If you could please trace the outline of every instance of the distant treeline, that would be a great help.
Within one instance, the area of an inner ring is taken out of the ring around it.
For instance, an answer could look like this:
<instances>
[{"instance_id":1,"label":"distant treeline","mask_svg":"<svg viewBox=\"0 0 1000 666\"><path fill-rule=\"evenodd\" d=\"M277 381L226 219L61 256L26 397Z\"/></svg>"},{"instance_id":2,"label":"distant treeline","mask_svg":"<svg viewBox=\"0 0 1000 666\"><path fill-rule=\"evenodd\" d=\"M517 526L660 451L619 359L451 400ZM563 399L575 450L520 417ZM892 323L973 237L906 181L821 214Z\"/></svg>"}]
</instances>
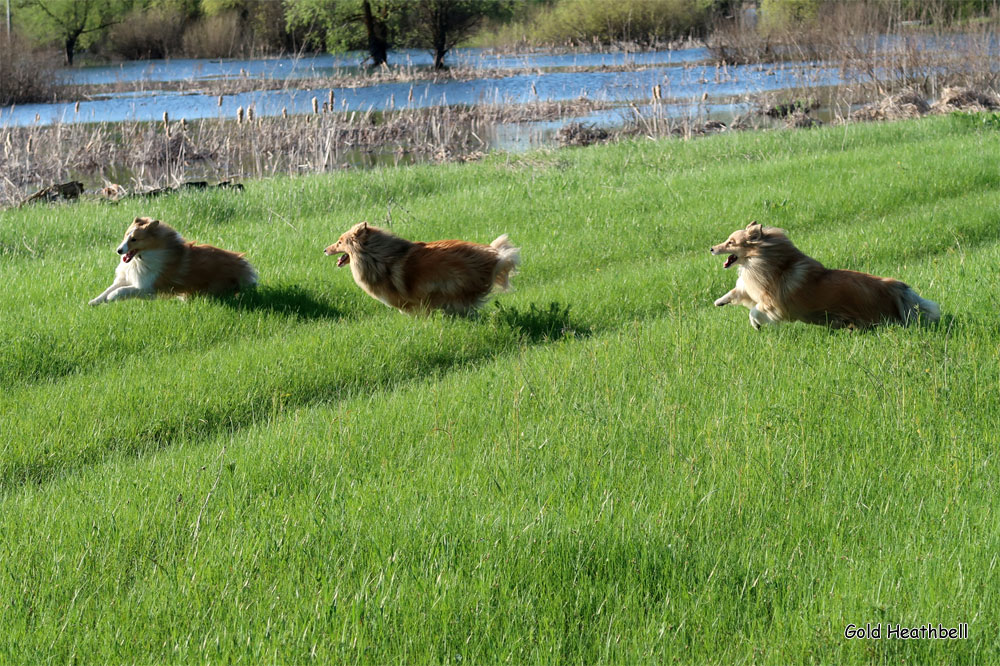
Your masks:
<instances>
[{"instance_id":1,"label":"distant treeline","mask_svg":"<svg viewBox=\"0 0 1000 666\"><path fill-rule=\"evenodd\" d=\"M679 39L704 37L729 22L750 23L756 31L787 30L817 22L832 6L856 8L881 19L886 26L905 21L927 24L949 24L997 14L998 0L346 0L11 0L14 33L20 36L16 55L32 52L25 45L58 49L67 65L81 52L102 59L136 59L178 57L242 57L277 53L367 51L370 65L381 65L392 49L421 48L435 53L435 66L444 67L448 51L460 44L503 47L592 46L656 47ZM0 39L0 48L10 49L10 39ZM5 60L0 55L0 79L5 73Z\"/></svg>"},{"instance_id":2,"label":"distant treeline","mask_svg":"<svg viewBox=\"0 0 1000 666\"><path fill-rule=\"evenodd\" d=\"M473 42L490 45L578 45L628 43L649 46L687 36L704 34L716 18L728 15L744 4L741 0L12 0L14 31L42 46L58 47L68 65L81 51L97 57L131 59L174 57L240 57L286 52L338 52L348 50L368 50L373 66L383 63L388 50L403 48L425 48L435 53L437 66L443 66L446 53L457 44Z\"/></svg>"}]
</instances>

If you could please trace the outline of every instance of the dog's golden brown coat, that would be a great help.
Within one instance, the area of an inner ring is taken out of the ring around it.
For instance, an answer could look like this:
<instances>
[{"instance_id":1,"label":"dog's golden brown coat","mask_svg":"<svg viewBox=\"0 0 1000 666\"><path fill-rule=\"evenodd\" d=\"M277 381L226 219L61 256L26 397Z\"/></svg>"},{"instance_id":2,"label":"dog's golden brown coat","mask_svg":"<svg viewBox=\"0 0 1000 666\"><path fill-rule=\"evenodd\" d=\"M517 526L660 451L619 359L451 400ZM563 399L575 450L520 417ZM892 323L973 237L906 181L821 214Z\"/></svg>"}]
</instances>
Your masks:
<instances>
[{"instance_id":1,"label":"dog's golden brown coat","mask_svg":"<svg viewBox=\"0 0 1000 666\"><path fill-rule=\"evenodd\" d=\"M185 241L175 229L157 220L145 217L137 217L127 230L123 241L116 251L123 257L116 270L113 284L89 303L93 305L124 299L163 293L185 296L196 293L220 294L256 285L257 275L251 265L240 254L212 246Z\"/></svg>"},{"instance_id":2,"label":"dog's golden brown coat","mask_svg":"<svg viewBox=\"0 0 1000 666\"><path fill-rule=\"evenodd\" d=\"M389 232L363 222L354 226L325 250L326 255L342 254L337 263L338 267L349 263L356 283L371 296L403 312L414 313L438 309L457 314L467 313L481 305L495 286L504 290L509 289L509 279L520 262L519 250L511 245L505 234L487 245L458 240L446 240L431 242L412 242L394 235Z\"/></svg>"},{"instance_id":3,"label":"dog's golden brown coat","mask_svg":"<svg viewBox=\"0 0 1000 666\"><path fill-rule=\"evenodd\" d=\"M867 327L887 322L908 324L921 318L925 321L936 321L940 315L937 304L922 298L903 282L849 270L828 269L796 248L781 229L763 226L753 221L745 229L737 230L724 242L711 248L711 253L728 255L723 268L738 265L739 276L735 288L715 301L715 305L739 304L750 308L750 322L757 329L762 325L787 321L799 321L836 327Z\"/></svg>"}]
</instances>

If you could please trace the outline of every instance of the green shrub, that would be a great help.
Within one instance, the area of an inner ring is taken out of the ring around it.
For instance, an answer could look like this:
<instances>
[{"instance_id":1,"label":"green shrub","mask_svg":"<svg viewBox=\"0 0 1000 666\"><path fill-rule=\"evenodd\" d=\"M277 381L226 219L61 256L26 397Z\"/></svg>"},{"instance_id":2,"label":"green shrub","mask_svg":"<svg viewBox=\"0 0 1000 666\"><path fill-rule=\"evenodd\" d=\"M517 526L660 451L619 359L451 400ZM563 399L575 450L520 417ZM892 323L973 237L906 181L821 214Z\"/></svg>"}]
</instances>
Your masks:
<instances>
[{"instance_id":1,"label":"green shrub","mask_svg":"<svg viewBox=\"0 0 1000 666\"><path fill-rule=\"evenodd\" d=\"M703 33L709 23L711 3L704 0L562 0L550 9L541 11L522 32L528 36L529 41L540 44L574 45L595 44L634 43L644 46L650 46L688 35Z\"/></svg>"},{"instance_id":2,"label":"green shrub","mask_svg":"<svg viewBox=\"0 0 1000 666\"><path fill-rule=\"evenodd\" d=\"M974 113L970 112L956 111L951 114L951 117L955 119L958 123L966 127L985 130L1000 130L1000 113L996 112L984 112Z\"/></svg>"},{"instance_id":3,"label":"green shrub","mask_svg":"<svg viewBox=\"0 0 1000 666\"><path fill-rule=\"evenodd\" d=\"M762 0L760 7L760 29L766 33L790 29L812 24L817 17L820 8L823 3L822 0Z\"/></svg>"}]
</instances>

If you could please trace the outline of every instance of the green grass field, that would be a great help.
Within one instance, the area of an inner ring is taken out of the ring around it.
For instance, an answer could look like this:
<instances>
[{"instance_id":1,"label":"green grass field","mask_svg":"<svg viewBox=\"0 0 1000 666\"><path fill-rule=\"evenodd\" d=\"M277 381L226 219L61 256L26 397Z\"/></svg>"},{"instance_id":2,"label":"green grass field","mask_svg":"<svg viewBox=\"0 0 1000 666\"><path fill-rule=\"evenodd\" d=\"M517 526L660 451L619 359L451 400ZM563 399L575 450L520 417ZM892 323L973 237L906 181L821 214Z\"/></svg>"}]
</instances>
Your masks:
<instances>
[{"instance_id":1,"label":"green grass field","mask_svg":"<svg viewBox=\"0 0 1000 666\"><path fill-rule=\"evenodd\" d=\"M0 663L610 663L991 662L1000 658L1000 513L997 509L1000 339L997 292L1000 257L1000 135L947 116L911 122L792 132L731 134L694 141L646 141L517 156L494 155L480 164L380 170L247 183L246 193L193 193L155 200L26 208L0 214ZM707 249L752 219L785 228L798 247L828 265L897 277L942 306L941 325L854 332L797 324L754 332L744 308L711 306L737 278ZM387 223L395 232L416 240L458 237L487 243L504 231L523 249L515 287L472 319L408 318L367 297L322 249L357 220ZM123 231L135 215L156 215L192 239L246 252L261 274L261 288L238 297L140 300L89 307L86 302L110 284ZM845 626L868 623L969 625L967 641L846 640Z\"/></svg>"}]
</instances>

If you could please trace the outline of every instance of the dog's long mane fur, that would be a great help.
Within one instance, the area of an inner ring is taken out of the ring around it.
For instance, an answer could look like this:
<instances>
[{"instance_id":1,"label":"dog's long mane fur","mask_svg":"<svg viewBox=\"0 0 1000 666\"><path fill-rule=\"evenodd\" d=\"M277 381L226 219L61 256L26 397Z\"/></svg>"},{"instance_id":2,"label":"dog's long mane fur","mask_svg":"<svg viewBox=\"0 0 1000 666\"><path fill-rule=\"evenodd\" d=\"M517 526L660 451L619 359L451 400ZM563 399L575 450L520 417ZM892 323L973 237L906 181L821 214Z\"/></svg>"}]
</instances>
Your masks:
<instances>
[{"instance_id":1,"label":"dog's long mane fur","mask_svg":"<svg viewBox=\"0 0 1000 666\"><path fill-rule=\"evenodd\" d=\"M756 286L760 293L760 302L777 312L785 313L786 307L795 291L809 278L821 273L826 270L820 262L806 255L793 245L783 229L775 227L764 227L762 231L762 237L755 249L750 251L746 263L739 268L741 278L752 289Z\"/></svg>"},{"instance_id":2,"label":"dog's long mane fur","mask_svg":"<svg viewBox=\"0 0 1000 666\"><path fill-rule=\"evenodd\" d=\"M144 251L140 253L129 263L122 266L125 273L131 277L131 282L147 289L161 289L162 277L167 268L176 268L185 244L184 240L175 229L161 222L159 226L160 230L158 239L163 247Z\"/></svg>"},{"instance_id":3,"label":"dog's long mane fur","mask_svg":"<svg viewBox=\"0 0 1000 666\"><path fill-rule=\"evenodd\" d=\"M353 274L362 276L363 280L372 285L377 285L391 279L393 266L400 256L405 256L416 244L377 227L365 224L366 233L362 239L357 232L351 234L346 242L350 245L350 260Z\"/></svg>"}]
</instances>

